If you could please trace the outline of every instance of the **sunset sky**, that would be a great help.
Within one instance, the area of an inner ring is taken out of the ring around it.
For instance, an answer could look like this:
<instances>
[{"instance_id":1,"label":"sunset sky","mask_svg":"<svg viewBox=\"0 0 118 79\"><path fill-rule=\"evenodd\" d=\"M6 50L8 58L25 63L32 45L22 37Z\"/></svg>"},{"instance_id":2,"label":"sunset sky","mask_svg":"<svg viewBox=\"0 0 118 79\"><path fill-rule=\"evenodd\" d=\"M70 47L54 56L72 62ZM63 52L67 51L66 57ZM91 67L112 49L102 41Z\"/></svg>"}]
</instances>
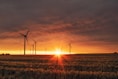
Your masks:
<instances>
[{"instance_id":1,"label":"sunset sky","mask_svg":"<svg viewBox=\"0 0 118 79\"><path fill-rule=\"evenodd\" d=\"M23 37L18 33L25 33L29 28L30 32L28 38L27 46L27 50L32 50L33 39L37 41L37 51L52 51L56 49L56 48L60 48L63 51L69 52L69 43L71 43L72 47L72 52L77 53L105 53L118 51L118 0L1 0L0 3L0 53L7 52L11 53L12 54L23 54Z\"/></svg>"}]
</instances>

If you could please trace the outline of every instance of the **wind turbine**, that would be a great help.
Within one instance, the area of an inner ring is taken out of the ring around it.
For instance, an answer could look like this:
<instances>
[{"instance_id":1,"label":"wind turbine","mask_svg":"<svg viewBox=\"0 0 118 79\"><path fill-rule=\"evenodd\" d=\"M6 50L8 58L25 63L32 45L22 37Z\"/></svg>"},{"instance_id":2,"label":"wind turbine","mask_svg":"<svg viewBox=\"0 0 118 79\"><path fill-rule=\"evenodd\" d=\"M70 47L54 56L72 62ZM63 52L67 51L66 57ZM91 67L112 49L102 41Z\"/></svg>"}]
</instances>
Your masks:
<instances>
[{"instance_id":1,"label":"wind turbine","mask_svg":"<svg viewBox=\"0 0 118 79\"><path fill-rule=\"evenodd\" d=\"M34 43L35 54L36 56L36 50L37 42L38 41L34 40L33 39Z\"/></svg>"},{"instance_id":2,"label":"wind turbine","mask_svg":"<svg viewBox=\"0 0 118 79\"><path fill-rule=\"evenodd\" d=\"M20 33L20 35L24 37L24 56L26 53L26 41L28 41L27 37L28 39L29 30L25 33L27 34Z\"/></svg>"},{"instance_id":3,"label":"wind turbine","mask_svg":"<svg viewBox=\"0 0 118 79\"><path fill-rule=\"evenodd\" d=\"M69 52L71 55L71 50L72 46L70 42L69 44Z\"/></svg>"},{"instance_id":4,"label":"wind turbine","mask_svg":"<svg viewBox=\"0 0 118 79\"><path fill-rule=\"evenodd\" d=\"M34 54L34 44L32 44L32 54Z\"/></svg>"}]
</instances>

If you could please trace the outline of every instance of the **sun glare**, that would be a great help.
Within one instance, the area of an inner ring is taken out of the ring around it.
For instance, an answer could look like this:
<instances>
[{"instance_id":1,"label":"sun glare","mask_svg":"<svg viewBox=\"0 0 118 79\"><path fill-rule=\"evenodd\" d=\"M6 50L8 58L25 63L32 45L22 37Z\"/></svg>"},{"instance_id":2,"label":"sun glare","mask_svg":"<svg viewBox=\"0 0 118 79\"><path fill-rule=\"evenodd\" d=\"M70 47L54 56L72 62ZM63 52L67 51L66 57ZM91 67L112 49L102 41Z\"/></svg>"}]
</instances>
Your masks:
<instances>
[{"instance_id":1,"label":"sun glare","mask_svg":"<svg viewBox=\"0 0 118 79\"><path fill-rule=\"evenodd\" d=\"M60 56L62 53L60 49L56 49L54 53L56 56Z\"/></svg>"}]
</instances>

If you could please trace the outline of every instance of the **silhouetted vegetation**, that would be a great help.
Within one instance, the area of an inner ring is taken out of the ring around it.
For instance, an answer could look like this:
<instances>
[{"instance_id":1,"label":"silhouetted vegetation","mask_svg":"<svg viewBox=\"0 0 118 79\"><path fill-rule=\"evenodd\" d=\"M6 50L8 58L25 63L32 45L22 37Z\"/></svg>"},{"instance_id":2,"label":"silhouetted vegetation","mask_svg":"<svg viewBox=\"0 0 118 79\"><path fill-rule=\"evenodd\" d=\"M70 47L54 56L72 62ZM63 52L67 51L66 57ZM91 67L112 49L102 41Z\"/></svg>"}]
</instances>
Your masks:
<instances>
[{"instance_id":1,"label":"silhouetted vegetation","mask_svg":"<svg viewBox=\"0 0 118 79\"><path fill-rule=\"evenodd\" d=\"M118 52L114 52L114 54L118 54Z\"/></svg>"},{"instance_id":2,"label":"silhouetted vegetation","mask_svg":"<svg viewBox=\"0 0 118 79\"><path fill-rule=\"evenodd\" d=\"M4 56L5 55L11 55L8 53L3 54L5 53L0 54Z\"/></svg>"}]
</instances>

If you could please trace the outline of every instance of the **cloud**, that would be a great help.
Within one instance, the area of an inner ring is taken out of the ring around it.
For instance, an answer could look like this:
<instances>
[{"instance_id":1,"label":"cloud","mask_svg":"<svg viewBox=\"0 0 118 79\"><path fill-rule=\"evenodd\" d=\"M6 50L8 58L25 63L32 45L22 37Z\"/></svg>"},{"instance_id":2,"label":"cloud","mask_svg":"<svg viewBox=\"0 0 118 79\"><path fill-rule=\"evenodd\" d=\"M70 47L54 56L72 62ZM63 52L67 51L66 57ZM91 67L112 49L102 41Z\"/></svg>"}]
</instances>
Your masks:
<instances>
[{"instance_id":1,"label":"cloud","mask_svg":"<svg viewBox=\"0 0 118 79\"><path fill-rule=\"evenodd\" d=\"M13 0L3 0L5 1L0 1L0 39L13 39L18 37L18 33L23 31L23 34L27 28L31 30L31 33L30 38L34 38L44 42L54 40L63 40L67 42L71 40L75 41L76 42L88 43L89 42L95 42L98 44L101 42L116 44L118 44L117 40L118 40L117 34L118 24L118 13L117 6L118 0L87 0L89 1L81 0L34 0L27 0L23 1Z\"/></svg>"}]
</instances>

